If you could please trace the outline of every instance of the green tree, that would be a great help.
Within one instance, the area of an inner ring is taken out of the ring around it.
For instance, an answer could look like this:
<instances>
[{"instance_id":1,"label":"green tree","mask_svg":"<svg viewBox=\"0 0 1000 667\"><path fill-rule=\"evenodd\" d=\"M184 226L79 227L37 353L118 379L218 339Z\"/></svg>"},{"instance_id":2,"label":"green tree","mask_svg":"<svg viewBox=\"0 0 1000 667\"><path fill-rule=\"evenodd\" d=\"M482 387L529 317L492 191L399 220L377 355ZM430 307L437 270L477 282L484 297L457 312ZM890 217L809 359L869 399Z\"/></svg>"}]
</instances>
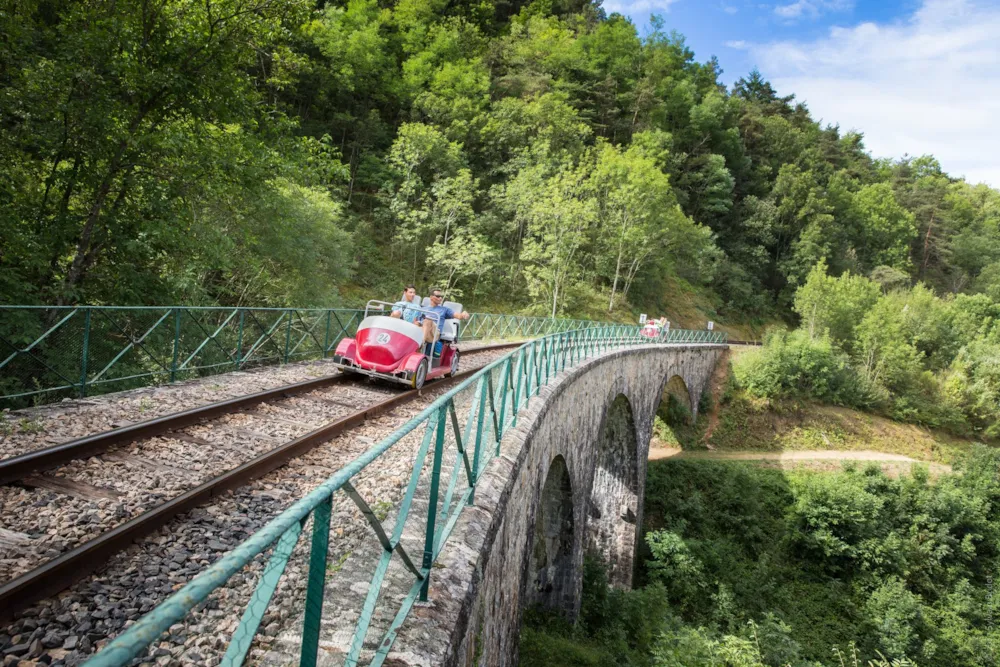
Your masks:
<instances>
[{"instance_id":1,"label":"green tree","mask_svg":"<svg viewBox=\"0 0 1000 667\"><path fill-rule=\"evenodd\" d=\"M407 248L411 267L411 280L418 280L425 264L424 251L430 245L439 242L443 247L443 253L447 254L450 240L459 229L468 224L474 215L473 206L477 185L465 163L460 144L448 141L441 131L432 126L420 123L409 123L402 126L389 154L389 164L396 173L397 179L387 194L389 211L395 224L391 229L392 238L396 239Z\"/></svg>"},{"instance_id":2,"label":"green tree","mask_svg":"<svg viewBox=\"0 0 1000 667\"><path fill-rule=\"evenodd\" d=\"M560 165L552 174L544 164L523 169L498 195L502 205L507 208L524 239L522 256L529 292L535 297L547 297L551 303L550 316L555 317L559 311L559 299L569 284L578 279L581 273L578 257L598 216L598 202L589 195L586 186L589 174L586 166Z\"/></svg>"},{"instance_id":3,"label":"green tree","mask_svg":"<svg viewBox=\"0 0 1000 667\"><path fill-rule=\"evenodd\" d=\"M3 154L14 161L17 180L4 227L17 229L22 243L38 243L42 254L25 267L40 296L65 304L84 297L87 276L103 262L128 262L135 251L157 254L147 240L165 214L169 225L183 182L197 174L204 144L230 141L224 129L236 132L263 119L256 113L262 98L259 82L251 75L261 54L268 54L289 22L301 21L308 4L297 0L221 0L208 5L164 0L153 2L18 4L13 8L31 32L36 49L20 56L20 69L0 102L0 142ZM262 180L249 174L257 165L242 169L244 178L236 187L260 186Z\"/></svg>"},{"instance_id":4,"label":"green tree","mask_svg":"<svg viewBox=\"0 0 1000 667\"><path fill-rule=\"evenodd\" d=\"M878 285L863 277L847 273L837 278L828 275L825 261L821 261L812 269L804 285L797 290L794 299L794 307L811 338L821 337L827 335L844 349L851 350L855 339L855 330L868 311L875 305L881 295Z\"/></svg>"},{"instance_id":5,"label":"green tree","mask_svg":"<svg viewBox=\"0 0 1000 667\"><path fill-rule=\"evenodd\" d=\"M857 247L863 265L868 267L887 266L902 270L908 269L910 264L909 257L910 245L917 238L913 215L897 203L890 184L878 183L862 187L854 197L854 206L860 227L859 242Z\"/></svg>"},{"instance_id":6,"label":"green tree","mask_svg":"<svg viewBox=\"0 0 1000 667\"><path fill-rule=\"evenodd\" d=\"M619 289L626 299L631 285L652 254L658 252L669 252L679 238L676 228L690 223L681 212L673 196L668 178L640 148L636 147L623 152L611 145L605 145L599 151L594 169L590 177L591 187L597 198L601 223L600 239L597 246L607 250L606 262L611 284L608 312L612 312Z\"/></svg>"}]
</instances>

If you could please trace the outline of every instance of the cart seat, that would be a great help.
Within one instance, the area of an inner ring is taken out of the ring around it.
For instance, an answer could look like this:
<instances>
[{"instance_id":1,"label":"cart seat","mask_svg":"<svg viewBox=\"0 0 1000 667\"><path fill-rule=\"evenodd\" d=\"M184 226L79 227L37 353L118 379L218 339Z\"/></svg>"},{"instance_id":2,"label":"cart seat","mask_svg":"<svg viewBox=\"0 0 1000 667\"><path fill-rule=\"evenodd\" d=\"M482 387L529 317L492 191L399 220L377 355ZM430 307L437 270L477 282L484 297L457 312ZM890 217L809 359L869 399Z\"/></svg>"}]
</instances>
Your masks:
<instances>
[{"instance_id":1,"label":"cart seat","mask_svg":"<svg viewBox=\"0 0 1000 667\"><path fill-rule=\"evenodd\" d=\"M459 319L450 319L445 321L442 330L440 337L443 341L453 342L457 340L459 331ZM453 310L456 314L461 313L463 308L462 304L454 302L444 302L444 306Z\"/></svg>"}]
</instances>

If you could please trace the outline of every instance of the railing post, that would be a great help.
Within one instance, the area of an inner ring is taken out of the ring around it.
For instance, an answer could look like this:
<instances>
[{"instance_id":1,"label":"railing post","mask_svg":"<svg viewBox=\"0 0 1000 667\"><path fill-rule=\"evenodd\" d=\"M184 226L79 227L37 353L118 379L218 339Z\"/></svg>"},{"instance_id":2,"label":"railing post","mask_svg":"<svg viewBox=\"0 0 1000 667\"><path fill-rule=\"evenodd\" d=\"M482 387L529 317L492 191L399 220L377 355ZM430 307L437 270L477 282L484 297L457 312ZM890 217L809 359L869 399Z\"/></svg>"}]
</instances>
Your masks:
<instances>
[{"instance_id":1,"label":"railing post","mask_svg":"<svg viewBox=\"0 0 1000 667\"><path fill-rule=\"evenodd\" d=\"M485 413L486 402L491 399L492 387L490 371L481 380L482 389L480 396L472 469L472 477L470 485L472 487L467 504L470 506L474 505L475 491L478 480L478 476L481 452L481 446Z\"/></svg>"},{"instance_id":2,"label":"railing post","mask_svg":"<svg viewBox=\"0 0 1000 667\"><path fill-rule=\"evenodd\" d=\"M545 340L543 339L540 343L538 352L536 356L535 371L535 394L539 395L542 384L542 370L543 364L542 355L544 354Z\"/></svg>"},{"instance_id":3,"label":"railing post","mask_svg":"<svg viewBox=\"0 0 1000 667\"><path fill-rule=\"evenodd\" d=\"M318 645L323 607L332 502L332 494L313 510L313 527L310 556L300 661L300 667L315 667L317 661Z\"/></svg>"},{"instance_id":4,"label":"railing post","mask_svg":"<svg viewBox=\"0 0 1000 667\"><path fill-rule=\"evenodd\" d=\"M511 375L513 367L513 355L508 358L503 370L504 384L501 393L500 411L498 424L500 433L497 439L497 454L499 457L500 441L504 432L506 412L507 400L509 394L514 401L514 389L511 380Z\"/></svg>"},{"instance_id":5,"label":"railing post","mask_svg":"<svg viewBox=\"0 0 1000 667\"><path fill-rule=\"evenodd\" d=\"M243 340L245 321L245 315L246 313L244 309L240 309L239 314L238 337L236 355L236 365L238 370L242 364L242 354Z\"/></svg>"},{"instance_id":6,"label":"railing post","mask_svg":"<svg viewBox=\"0 0 1000 667\"><path fill-rule=\"evenodd\" d=\"M175 382L179 358L179 345L181 329L181 320L182 308L174 308L175 324L175 335L173 345L173 355L170 374L170 381L171 383Z\"/></svg>"},{"instance_id":7,"label":"railing post","mask_svg":"<svg viewBox=\"0 0 1000 667\"><path fill-rule=\"evenodd\" d=\"M284 353L283 359L283 363L288 364L290 342L291 330L292 318L290 314L291 312L290 310L286 310L286 314L288 317L288 321L286 329L286 337Z\"/></svg>"},{"instance_id":8,"label":"railing post","mask_svg":"<svg viewBox=\"0 0 1000 667\"><path fill-rule=\"evenodd\" d=\"M525 385L525 407L530 406L531 390L531 381L533 373L535 358L535 341L530 342L530 348L528 356L528 361L525 374L526 378Z\"/></svg>"},{"instance_id":9,"label":"railing post","mask_svg":"<svg viewBox=\"0 0 1000 667\"><path fill-rule=\"evenodd\" d=\"M512 427L516 426L517 422L517 417L519 409L519 401L521 393L523 371L525 364L525 360L526 352L524 346L517 351L518 359L518 363L514 371L514 391L512 399L511 422Z\"/></svg>"},{"instance_id":10,"label":"railing post","mask_svg":"<svg viewBox=\"0 0 1000 667\"><path fill-rule=\"evenodd\" d=\"M326 322L324 342L323 351L323 358L325 359L327 355L330 346L329 342L330 332L331 319L332 311L329 309L327 309L326 316Z\"/></svg>"},{"instance_id":11,"label":"railing post","mask_svg":"<svg viewBox=\"0 0 1000 667\"><path fill-rule=\"evenodd\" d=\"M557 375L560 371L560 364L565 347L564 346L564 339L565 335L563 333L559 333L554 337L553 346L553 352L554 356L553 363L553 376Z\"/></svg>"},{"instance_id":12,"label":"railing post","mask_svg":"<svg viewBox=\"0 0 1000 667\"><path fill-rule=\"evenodd\" d=\"M427 521L425 537L425 545L422 564L422 569L426 574L420 591L419 600L426 603L428 597L430 574L433 566L436 523L440 476L445 438L447 406L443 406L438 409L438 420L430 490L429 494L427 512Z\"/></svg>"},{"instance_id":13,"label":"railing post","mask_svg":"<svg viewBox=\"0 0 1000 667\"><path fill-rule=\"evenodd\" d=\"M567 333L560 333L558 338L559 344L556 359L555 371L557 375L562 369L565 369L565 361Z\"/></svg>"},{"instance_id":14,"label":"railing post","mask_svg":"<svg viewBox=\"0 0 1000 667\"><path fill-rule=\"evenodd\" d=\"M89 344L91 325L91 307L85 307L84 320L84 334L81 358L80 387L79 393L80 397L86 397L87 393L88 360L89 354Z\"/></svg>"}]
</instances>

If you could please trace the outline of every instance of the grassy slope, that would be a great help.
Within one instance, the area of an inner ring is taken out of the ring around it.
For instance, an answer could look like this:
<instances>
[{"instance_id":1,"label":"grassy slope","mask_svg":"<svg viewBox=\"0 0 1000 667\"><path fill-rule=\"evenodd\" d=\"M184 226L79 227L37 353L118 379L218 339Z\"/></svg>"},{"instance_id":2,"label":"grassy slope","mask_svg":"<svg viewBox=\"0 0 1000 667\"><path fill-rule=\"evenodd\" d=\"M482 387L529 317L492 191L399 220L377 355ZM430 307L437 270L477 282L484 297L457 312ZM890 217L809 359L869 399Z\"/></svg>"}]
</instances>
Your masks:
<instances>
[{"instance_id":1,"label":"grassy slope","mask_svg":"<svg viewBox=\"0 0 1000 667\"><path fill-rule=\"evenodd\" d=\"M771 402L754 400L740 393L721 406L718 425L704 442L709 447L719 450L758 450L771 451L794 450L870 450L908 456L921 460L949 464L972 446L973 441L845 408L798 402Z\"/></svg>"},{"instance_id":2,"label":"grassy slope","mask_svg":"<svg viewBox=\"0 0 1000 667\"><path fill-rule=\"evenodd\" d=\"M648 313L653 316L665 315L674 328L703 329L709 320L716 321L716 330L727 332L732 340L758 340L762 337L765 325L727 321L718 315L715 303L717 299L711 290L694 286L680 278L668 279L667 306L664 313Z\"/></svg>"},{"instance_id":3,"label":"grassy slope","mask_svg":"<svg viewBox=\"0 0 1000 667\"><path fill-rule=\"evenodd\" d=\"M740 390L728 386L727 361L723 360L724 366L713 376L711 410L700 417L694 428L684 429L678 442L654 442L653 446L681 446L686 449L709 449L723 451L790 451L813 450L862 451L869 450L907 456L923 461L950 465L977 442L913 425L896 422L884 417L846 408L799 401L770 401L751 398ZM733 354L740 354L740 350L734 347Z\"/></svg>"}]
</instances>

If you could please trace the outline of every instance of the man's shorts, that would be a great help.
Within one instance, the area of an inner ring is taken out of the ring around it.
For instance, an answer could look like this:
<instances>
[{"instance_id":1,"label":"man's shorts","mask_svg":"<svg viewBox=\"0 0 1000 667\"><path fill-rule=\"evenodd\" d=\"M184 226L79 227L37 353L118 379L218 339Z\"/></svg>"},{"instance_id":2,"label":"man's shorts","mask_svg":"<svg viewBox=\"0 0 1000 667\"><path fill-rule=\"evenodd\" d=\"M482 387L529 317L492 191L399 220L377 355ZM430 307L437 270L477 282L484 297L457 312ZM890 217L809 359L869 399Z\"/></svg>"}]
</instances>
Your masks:
<instances>
[{"instance_id":1,"label":"man's shorts","mask_svg":"<svg viewBox=\"0 0 1000 667\"><path fill-rule=\"evenodd\" d=\"M424 321L425 342L429 343L433 342L437 337L437 326L435 322L427 317Z\"/></svg>"}]
</instances>

